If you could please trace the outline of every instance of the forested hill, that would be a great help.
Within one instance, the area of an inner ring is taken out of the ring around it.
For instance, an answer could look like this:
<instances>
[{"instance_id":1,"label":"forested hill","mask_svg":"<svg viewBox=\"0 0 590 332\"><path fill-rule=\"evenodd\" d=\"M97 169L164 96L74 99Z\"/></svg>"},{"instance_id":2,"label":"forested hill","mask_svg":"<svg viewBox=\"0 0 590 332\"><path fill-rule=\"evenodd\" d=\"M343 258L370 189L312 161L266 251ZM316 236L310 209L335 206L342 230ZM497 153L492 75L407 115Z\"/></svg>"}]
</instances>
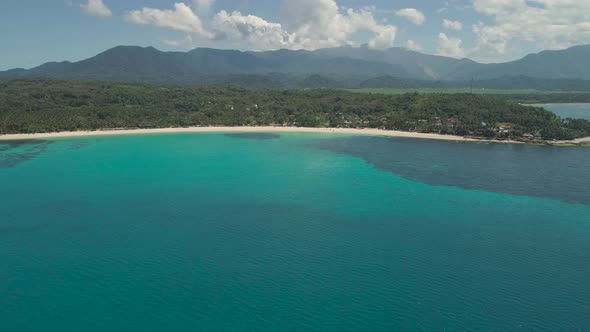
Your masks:
<instances>
[{"instance_id":1,"label":"forested hill","mask_svg":"<svg viewBox=\"0 0 590 332\"><path fill-rule=\"evenodd\" d=\"M201 48L185 52L162 52L152 47L118 46L87 59L75 62L50 62L31 69L14 69L0 72L0 80L42 78L77 80L94 80L162 84L181 84L194 85L227 84L268 88L360 88L389 88L402 86L427 87L468 87L472 77L479 88L556 90L565 91L590 91L590 45L582 45L559 51L547 51L529 55L517 61L494 64L484 64L465 59L458 59L421 53L400 48L376 50L365 47L344 47L312 51L298 50L282 50L263 52L247 52Z\"/></svg>"},{"instance_id":2,"label":"forested hill","mask_svg":"<svg viewBox=\"0 0 590 332\"><path fill-rule=\"evenodd\" d=\"M249 90L225 87L152 86L101 82L82 82L39 80L0 81L0 134L88 130L111 128L143 128L197 126L244 126L267 125L317 127L365 127L448 134L482 136L491 138L566 139L590 136L590 122L583 120L562 120L544 109L525 106L488 96L464 94L419 94L389 95L357 93L338 90Z\"/></svg>"}]
</instances>

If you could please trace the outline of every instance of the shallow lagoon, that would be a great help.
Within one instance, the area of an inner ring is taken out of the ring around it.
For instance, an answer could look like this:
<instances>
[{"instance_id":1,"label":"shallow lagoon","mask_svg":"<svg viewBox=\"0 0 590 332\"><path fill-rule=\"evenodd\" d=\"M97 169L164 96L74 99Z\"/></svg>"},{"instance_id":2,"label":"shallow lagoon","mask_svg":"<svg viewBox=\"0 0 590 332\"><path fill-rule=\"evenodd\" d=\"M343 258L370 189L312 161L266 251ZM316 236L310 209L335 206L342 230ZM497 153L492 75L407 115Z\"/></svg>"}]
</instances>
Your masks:
<instances>
[{"instance_id":1,"label":"shallow lagoon","mask_svg":"<svg viewBox=\"0 0 590 332\"><path fill-rule=\"evenodd\" d=\"M417 330L584 330L590 328L590 266L590 210L587 173L581 165L590 165L589 149L539 147L315 134L283 134L278 137L230 136L219 134L174 134L63 139L0 146L0 307L0 328L5 331L20 330L102 331L115 330Z\"/></svg>"}]
</instances>

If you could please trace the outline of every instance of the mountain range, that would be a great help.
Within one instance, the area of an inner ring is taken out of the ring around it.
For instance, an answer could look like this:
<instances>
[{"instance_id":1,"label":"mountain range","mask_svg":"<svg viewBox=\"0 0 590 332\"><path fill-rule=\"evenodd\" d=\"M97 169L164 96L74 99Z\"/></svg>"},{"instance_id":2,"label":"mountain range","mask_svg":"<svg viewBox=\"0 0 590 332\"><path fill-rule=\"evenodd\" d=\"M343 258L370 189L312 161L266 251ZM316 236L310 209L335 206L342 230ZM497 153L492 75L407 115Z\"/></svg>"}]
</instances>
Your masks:
<instances>
[{"instance_id":1,"label":"mountain range","mask_svg":"<svg viewBox=\"0 0 590 332\"><path fill-rule=\"evenodd\" d=\"M0 79L20 79L44 77L73 80L97 80L176 84L234 84L257 88L279 88L302 87L308 88L329 87L355 88L359 87L376 88L465 87L474 78L478 87L489 88L590 91L590 44L556 51L546 51L528 55L521 59L505 63L483 64L467 59L459 59L422 53L400 48L374 50L365 46L322 49L314 51L294 50L283 50L259 52L199 48L186 52L162 52L152 47L118 46L85 60L74 62L52 62L30 69L16 69L0 72Z\"/></svg>"}]
</instances>

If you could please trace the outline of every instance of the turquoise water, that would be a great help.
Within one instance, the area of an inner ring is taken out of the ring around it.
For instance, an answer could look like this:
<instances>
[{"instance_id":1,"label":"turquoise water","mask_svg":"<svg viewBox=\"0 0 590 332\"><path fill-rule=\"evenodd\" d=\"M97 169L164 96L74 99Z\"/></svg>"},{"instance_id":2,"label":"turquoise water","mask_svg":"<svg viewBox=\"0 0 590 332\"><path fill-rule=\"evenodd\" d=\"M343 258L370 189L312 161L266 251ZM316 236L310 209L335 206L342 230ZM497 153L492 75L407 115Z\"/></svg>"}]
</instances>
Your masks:
<instances>
[{"instance_id":1,"label":"turquoise water","mask_svg":"<svg viewBox=\"0 0 590 332\"><path fill-rule=\"evenodd\" d=\"M538 104L534 106L542 107L554 113L563 118L573 118L586 119L590 120L590 104L586 103L573 104L564 103L566 104Z\"/></svg>"},{"instance_id":2,"label":"turquoise water","mask_svg":"<svg viewBox=\"0 0 590 332\"><path fill-rule=\"evenodd\" d=\"M256 135L188 134L88 138L0 143L0 331L212 331L217 330L256 331L527 330L590 330L590 195L588 190L590 150L582 148L551 148L310 134Z\"/></svg>"}]
</instances>

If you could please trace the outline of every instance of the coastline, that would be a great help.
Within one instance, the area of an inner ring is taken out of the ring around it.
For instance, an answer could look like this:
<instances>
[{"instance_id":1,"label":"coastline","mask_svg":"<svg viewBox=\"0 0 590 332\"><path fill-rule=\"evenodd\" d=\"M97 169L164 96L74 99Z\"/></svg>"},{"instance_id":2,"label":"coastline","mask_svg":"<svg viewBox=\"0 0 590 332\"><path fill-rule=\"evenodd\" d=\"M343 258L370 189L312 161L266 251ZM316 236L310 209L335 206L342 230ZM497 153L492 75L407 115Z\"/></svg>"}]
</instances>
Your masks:
<instances>
[{"instance_id":1,"label":"coastline","mask_svg":"<svg viewBox=\"0 0 590 332\"><path fill-rule=\"evenodd\" d=\"M589 105L590 103L590 102L547 102L545 103L538 103L526 104L522 104L520 105L527 106L534 106L553 105L583 105L581 106Z\"/></svg>"},{"instance_id":2,"label":"coastline","mask_svg":"<svg viewBox=\"0 0 590 332\"><path fill-rule=\"evenodd\" d=\"M0 141L35 139L44 139L78 137L110 136L129 135L154 134L179 133L253 133L257 132L278 133L315 133L338 134L395 137L429 139L451 141L478 142L504 143L511 144L523 144L523 142L511 140L490 140L464 137L460 136L429 133L423 133L367 128L360 129L352 128L322 128L300 127L263 126L243 127L235 127L221 126L219 127L194 127L172 128L138 129L118 129L87 131L59 132L24 134L14 134L0 135Z\"/></svg>"}]
</instances>

